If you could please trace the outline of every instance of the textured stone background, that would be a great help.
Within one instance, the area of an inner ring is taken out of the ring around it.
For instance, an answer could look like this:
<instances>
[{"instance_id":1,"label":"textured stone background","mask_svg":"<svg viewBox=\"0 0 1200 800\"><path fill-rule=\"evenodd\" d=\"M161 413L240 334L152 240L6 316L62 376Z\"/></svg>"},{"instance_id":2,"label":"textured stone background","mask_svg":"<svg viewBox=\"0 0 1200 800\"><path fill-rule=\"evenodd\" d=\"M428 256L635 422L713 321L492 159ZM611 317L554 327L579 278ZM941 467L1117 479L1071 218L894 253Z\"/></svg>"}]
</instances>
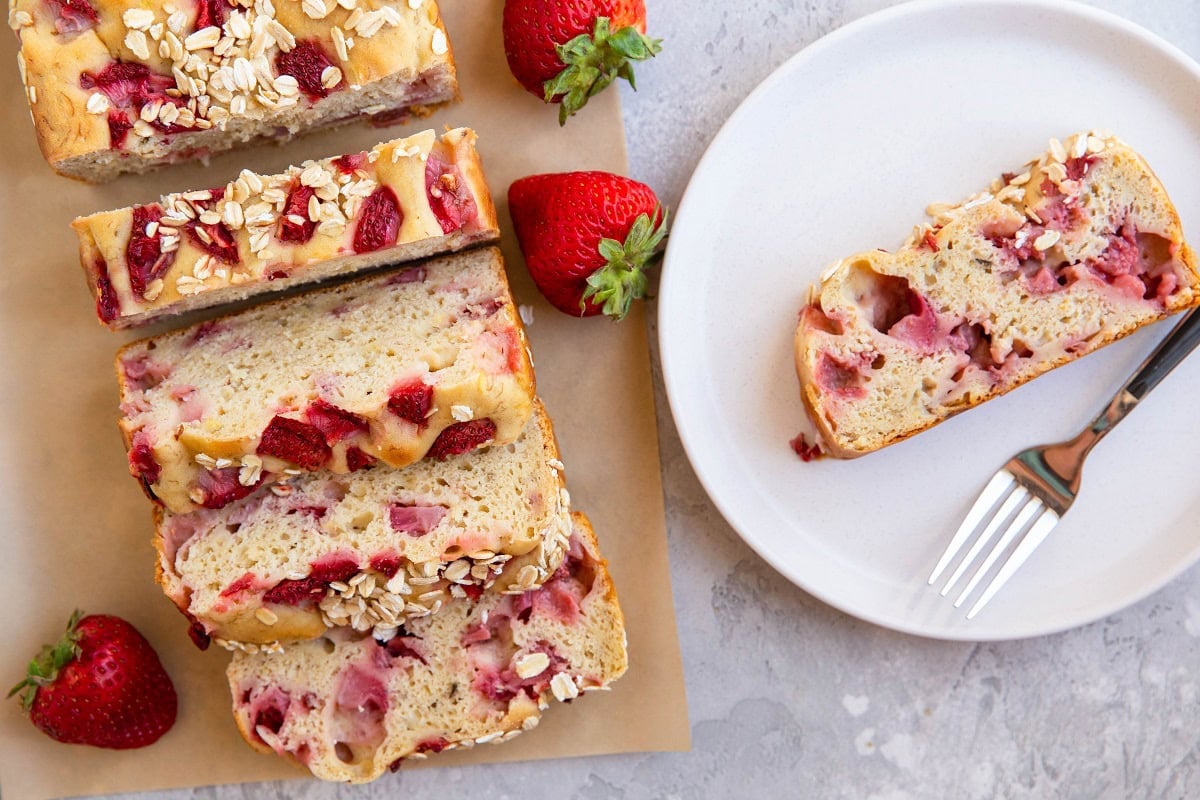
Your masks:
<instances>
[{"instance_id":1,"label":"textured stone background","mask_svg":"<svg viewBox=\"0 0 1200 800\"><path fill-rule=\"evenodd\" d=\"M1200 656L1200 574L1194 570L1139 605L1082 629L1032 641L979 645L928 641L883 630L840 614L788 583L744 545L707 500L681 449L657 376L657 395L674 587L693 724L692 753L652 754L400 773L355 790L304 781L154 794L171 800L362 797L579 798L589 800L755 796L906 800L920 798L1200 798L1200 707L1196 702ZM794 52L848 21L894 3L883 0L741 0L727 3L649 0L651 33L667 40L658 61L641 69L638 93L622 90L632 175L655 186L664 202L676 206L697 161L723 121L755 85ZM1092 4L1133 19L1200 59L1200 4L1190 0L1093 0Z\"/></svg>"}]
</instances>

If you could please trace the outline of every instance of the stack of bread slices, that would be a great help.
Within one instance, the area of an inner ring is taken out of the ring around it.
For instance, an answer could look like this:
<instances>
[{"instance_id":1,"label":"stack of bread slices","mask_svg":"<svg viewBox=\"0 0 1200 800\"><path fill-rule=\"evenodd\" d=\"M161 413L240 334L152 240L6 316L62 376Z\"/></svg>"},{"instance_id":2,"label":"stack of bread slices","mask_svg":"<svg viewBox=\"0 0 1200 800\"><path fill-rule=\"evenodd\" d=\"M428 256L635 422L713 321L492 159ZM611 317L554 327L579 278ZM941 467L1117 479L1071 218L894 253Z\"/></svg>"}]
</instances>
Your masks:
<instances>
[{"instance_id":1,"label":"stack of bread slices","mask_svg":"<svg viewBox=\"0 0 1200 800\"><path fill-rule=\"evenodd\" d=\"M167 196L156 204L77 219L84 267L103 322L125 328L295 284L371 270L369 274L267 302L129 344L116 355L122 430L131 472L154 502L158 583L188 619L193 640L235 651L228 673L237 723L251 746L291 757L325 780L368 781L410 757L512 737L535 726L547 703L605 687L626 670L624 619L587 518L572 512L551 421L536 394L532 359L498 248L485 246L378 270L380 264L469 247L498 239L496 216L468 129L386 143L368 152L306 163L277 176L243 174L221 189Z\"/></svg>"}]
</instances>

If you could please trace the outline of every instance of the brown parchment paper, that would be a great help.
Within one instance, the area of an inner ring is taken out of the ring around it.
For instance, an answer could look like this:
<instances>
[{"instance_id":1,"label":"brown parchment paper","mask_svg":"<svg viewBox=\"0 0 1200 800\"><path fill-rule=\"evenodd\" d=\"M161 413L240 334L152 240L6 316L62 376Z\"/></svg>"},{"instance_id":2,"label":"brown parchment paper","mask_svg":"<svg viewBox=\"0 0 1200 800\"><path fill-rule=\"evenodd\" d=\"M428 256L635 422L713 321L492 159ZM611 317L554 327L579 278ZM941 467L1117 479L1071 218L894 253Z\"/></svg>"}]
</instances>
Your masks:
<instances>
[{"instance_id":1,"label":"brown parchment paper","mask_svg":"<svg viewBox=\"0 0 1200 800\"><path fill-rule=\"evenodd\" d=\"M561 130L555 113L519 87L506 70L499 28L501 0L445 0L441 3L455 53L464 99L427 120L384 129L356 125L276 146L265 146L100 187L88 187L54 175L39 155L16 71L14 37L0 37L0 361L0 601L4 616L4 646L0 658L0 690L16 684L39 645L58 634L73 608L117 614L130 620L155 644L180 693L180 714L174 729L149 749L121 752L55 743L30 726L14 700L0 705L0 792L5 800L25 800L307 776L277 757L253 753L235 730L223 671L229 655L217 647L201 654L187 639L185 621L154 586L149 505L128 472L115 421L117 394L111 363L115 348L133 336L111 334L96 323L68 222L77 215L152 200L164 192L220 185L244 167L268 173L304 159L349 152L428 127L467 125L478 129L485 167L505 228L503 245L518 302L534 306L531 335L540 392L556 424L574 507L589 513L613 572L628 625L630 669L609 693L594 693L568 705L552 704L539 728L505 745L439 756L423 765L440 766L649 750L683 750L689 746L687 714L670 587L648 348L641 307L622 324L567 318L541 300L526 274L508 221L506 191L512 179L536 172L599 168L624 174L627 166L617 91L605 92Z\"/></svg>"}]
</instances>

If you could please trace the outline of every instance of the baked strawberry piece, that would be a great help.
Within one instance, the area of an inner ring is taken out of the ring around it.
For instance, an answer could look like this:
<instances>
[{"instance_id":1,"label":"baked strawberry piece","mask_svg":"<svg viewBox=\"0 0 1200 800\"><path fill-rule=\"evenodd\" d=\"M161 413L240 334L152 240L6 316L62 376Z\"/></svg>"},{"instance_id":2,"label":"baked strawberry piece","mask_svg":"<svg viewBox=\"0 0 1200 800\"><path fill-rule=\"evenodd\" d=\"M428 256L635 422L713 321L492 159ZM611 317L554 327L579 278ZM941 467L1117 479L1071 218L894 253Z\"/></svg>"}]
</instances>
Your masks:
<instances>
[{"instance_id":1,"label":"baked strawberry piece","mask_svg":"<svg viewBox=\"0 0 1200 800\"><path fill-rule=\"evenodd\" d=\"M389 121L420 113L458 96L453 59L435 0L384 0L369 4L352 1L191 0L138 6L106 0L13 0L8 18L20 42L18 61L41 150L52 167L61 174L95 182L173 162L199 158L258 139L283 139L310 130L363 117Z\"/></svg>"},{"instance_id":2,"label":"baked strawberry piece","mask_svg":"<svg viewBox=\"0 0 1200 800\"><path fill-rule=\"evenodd\" d=\"M542 588L515 594L486 593L478 599L452 599L436 614L411 620L398 635L383 643L342 629L273 654L236 653L227 671L237 724L251 747L291 758L324 780L358 782L374 780L406 759L485 743L506 741L535 727L551 700L571 701L590 691L605 689L624 673L627 662L623 619L613 584L585 516L574 514L575 528L564 563Z\"/></svg>"},{"instance_id":3,"label":"baked strawberry piece","mask_svg":"<svg viewBox=\"0 0 1200 800\"><path fill-rule=\"evenodd\" d=\"M218 508L289 475L318 470L346 473L378 462L401 467L425 457L515 441L532 413L534 379L523 329L513 306L499 250L484 248L429 261L403 270L309 292L127 345L117 355L116 363L121 392L120 427L128 447L130 471L160 503L175 513Z\"/></svg>"},{"instance_id":4,"label":"baked strawberry piece","mask_svg":"<svg viewBox=\"0 0 1200 800\"><path fill-rule=\"evenodd\" d=\"M1184 241L1179 218L1160 181L1137 153L1114 136L1093 132L1051 141L1049 151L958 206L930 205L933 224L920 226L898 252L866 251L831 265L801 310L795 336L795 353L803 400L822 441L798 443L797 451L811 455L813 445L837 457L855 457L901 440L1167 316L1200 303L1195 253Z\"/></svg>"},{"instance_id":5,"label":"baked strawberry piece","mask_svg":"<svg viewBox=\"0 0 1200 800\"><path fill-rule=\"evenodd\" d=\"M73 227L80 239L81 262L101 321L112 329L134 327L188 311L220 305L268 292L453 250L500 237L495 212L476 151L474 131L459 128L438 136L432 131L382 144L369 151L304 163L277 175L258 175L245 170L235 181L217 189L167 195L155 203L76 218Z\"/></svg>"},{"instance_id":6,"label":"baked strawberry piece","mask_svg":"<svg viewBox=\"0 0 1200 800\"><path fill-rule=\"evenodd\" d=\"M542 584L560 566L570 530L568 500L550 420L536 400L534 416L514 444L441 459L426 459L401 469L381 465L347 474L306 473L216 510L202 510L180 515L158 512L155 541L159 554L159 581L169 598L221 646L251 650L322 635L330 627L346 627L388 640L406 620L435 612L454 599L480 595L481 590L523 591Z\"/></svg>"}]
</instances>

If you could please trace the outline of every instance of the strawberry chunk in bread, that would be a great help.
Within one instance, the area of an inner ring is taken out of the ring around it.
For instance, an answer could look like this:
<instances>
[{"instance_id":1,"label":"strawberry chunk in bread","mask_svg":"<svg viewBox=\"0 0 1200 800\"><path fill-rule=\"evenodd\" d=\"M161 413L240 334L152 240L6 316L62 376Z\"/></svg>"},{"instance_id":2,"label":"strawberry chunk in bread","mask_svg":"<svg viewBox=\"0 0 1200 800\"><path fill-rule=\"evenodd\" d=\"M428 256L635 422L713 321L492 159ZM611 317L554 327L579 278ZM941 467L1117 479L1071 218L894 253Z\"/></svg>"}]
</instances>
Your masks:
<instances>
[{"instance_id":1,"label":"strawberry chunk in bread","mask_svg":"<svg viewBox=\"0 0 1200 800\"><path fill-rule=\"evenodd\" d=\"M570 530L568 500L551 424L537 400L534 415L515 443L439 460L429 458L403 468L376 467L342 475L325 472L305 474L217 510L202 509L182 516L158 511L155 542L159 553L159 581L167 595L219 645L248 650L322 635L329 627L347 627L388 640L406 620L436 612L452 599L476 596L486 587L501 592L521 592L542 584L560 566Z\"/></svg>"},{"instance_id":2,"label":"strawberry chunk in bread","mask_svg":"<svg viewBox=\"0 0 1200 800\"><path fill-rule=\"evenodd\" d=\"M379 145L368 151L308 162L272 176L243 171L237 179L217 189L168 195L151 204L98 213L76 219L72 225L79 238L81 260L100 321L112 329L141 326L165 317L397 262L408 261L499 238L498 224L475 146L475 132L461 128L437 136L432 130Z\"/></svg>"},{"instance_id":3,"label":"strawberry chunk in bread","mask_svg":"<svg viewBox=\"0 0 1200 800\"><path fill-rule=\"evenodd\" d=\"M491 742L503 742L535 727L551 699L567 702L591 690L605 689L625 672L627 661L624 624L615 589L585 516L574 514L575 528L564 563L544 587L520 594L486 593L477 600L455 599L435 614L410 621L400 635L384 643L341 629L274 654L236 652L227 672L237 725L254 749L286 755L324 780L359 782L374 780L404 759Z\"/></svg>"},{"instance_id":4,"label":"strawberry chunk in bread","mask_svg":"<svg viewBox=\"0 0 1200 800\"><path fill-rule=\"evenodd\" d=\"M1162 318L1200 303L1196 257L1184 240L1179 218L1160 181L1141 157L1117 138L1098 133L1086 133L1051 142L1049 151L959 206L930 206L934 224L919 227L898 252L867 251L832 264L802 309L795 335L795 356L804 404L819 431L823 451L838 457L856 457L906 438Z\"/></svg>"},{"instance_id":5,"label":"strawberry chunk in bread","mask_svg":"<svg viewBox=\"0 0 1200 800\"><path fill-rule=\"evenodd\" d=\"M180 0L175 3L136 3L114 0L12 0L8 19L19 41L18 61L41 151L54 170L64 175L96 182L174 162L200 158L259 139L282 139L317 128L366 117L388 124L454 99L459 94L453 59L436 0L339 0Z\"/></svg>"},{"instance_id":6,"label":"strawberry chunk in bread","mask_svg":"<svg viewBox=\"0 0 1200 800\"><path fill-rule=\"evenodd\" d=\"M128 448L130 470L152 496L174 513L221 507L289 474L323 469L345 474L378 461L401 467L430 454L441 457L491 443L506 444L518 438L532 412L534 378L523 328L514 308L498 249L485 248L429 261L407 269L309 292L130 344L117 353L117 369L121 392L120 427Z\"/></svg>"}]
</instances>

